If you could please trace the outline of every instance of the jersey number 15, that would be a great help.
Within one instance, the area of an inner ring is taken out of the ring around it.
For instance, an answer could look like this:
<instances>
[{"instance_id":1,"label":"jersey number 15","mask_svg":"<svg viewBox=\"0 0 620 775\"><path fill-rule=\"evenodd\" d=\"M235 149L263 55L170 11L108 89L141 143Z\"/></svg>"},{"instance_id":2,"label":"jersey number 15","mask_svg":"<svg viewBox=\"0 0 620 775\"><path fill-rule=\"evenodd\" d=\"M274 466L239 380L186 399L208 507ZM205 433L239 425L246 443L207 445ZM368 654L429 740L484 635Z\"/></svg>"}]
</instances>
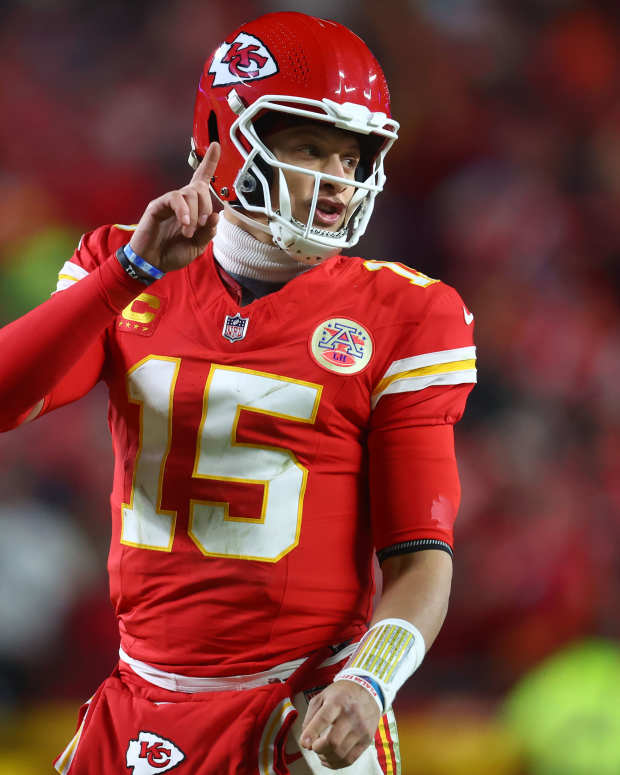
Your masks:
<instances>
[{"instance_id":1,"label":"jersey number 15","mask_svg":"<svg viewBox=\"0 0 620 775\"><path fill-rule=\"evenodd\" d=\"M188 531L190 538L204 555L274 562L292 550L298 543L308 471L290 449L237 442L237 426L241 411L254 412L310 424L315 422L323 386L281 376L213 364L210 370L204 393L202 417L198 431L192 477L197 479L258 484L264 486L260 518L230 517L228 502L190 500ZM174 392L181 362L179 358L149 355L129 370L128 377L128 399L140 406L140 442L134 465L130 502L122 504L121 543L140 548L161 551L172 551L177 512L161 509L163 481L172 440Z\"/></svg>"}]
</instances>

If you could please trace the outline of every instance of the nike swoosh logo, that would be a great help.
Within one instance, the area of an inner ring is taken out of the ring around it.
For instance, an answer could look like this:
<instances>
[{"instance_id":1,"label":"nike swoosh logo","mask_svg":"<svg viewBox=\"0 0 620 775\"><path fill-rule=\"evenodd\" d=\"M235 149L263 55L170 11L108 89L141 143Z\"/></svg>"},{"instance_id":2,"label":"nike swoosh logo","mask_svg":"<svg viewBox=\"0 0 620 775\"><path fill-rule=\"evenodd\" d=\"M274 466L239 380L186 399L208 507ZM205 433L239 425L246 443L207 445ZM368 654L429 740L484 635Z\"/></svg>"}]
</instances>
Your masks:
<instances>
[{"instance_id":1,"label":"nike swoosh logo","mask_svg":"<svg viewBox=\"0 0 620 775\"><path fill-rule=\"evenodd\" d=\"M474 318L474 317L473 313L468 312L465 307L463 307L464 319L467 325L471 324Z\"/></svg>"}]
</instances>

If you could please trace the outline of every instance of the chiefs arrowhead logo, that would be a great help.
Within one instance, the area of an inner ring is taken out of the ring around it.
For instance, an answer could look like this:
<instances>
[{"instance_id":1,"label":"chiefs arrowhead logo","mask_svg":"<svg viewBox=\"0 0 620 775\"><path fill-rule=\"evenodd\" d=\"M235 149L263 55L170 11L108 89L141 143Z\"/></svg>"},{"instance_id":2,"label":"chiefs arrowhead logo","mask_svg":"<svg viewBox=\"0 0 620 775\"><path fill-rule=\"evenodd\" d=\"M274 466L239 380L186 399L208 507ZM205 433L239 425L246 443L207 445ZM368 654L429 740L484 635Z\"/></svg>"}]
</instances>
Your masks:
<instances>
[{"instance_id":1,"label":"chiefs arrowhead logo","mask_svg":"<svg viewBox=\"0 0 620 775\"><path fill-rule=\"evenodd\" d=\"M127 768L133 768L133 775L152 775L152 773L165 773L178 765L185 759L185 755L173 742L154 733L140 730L137 739L131 739L126 754L126 762Z\"/></svg>"},{"instance_id":2,"label":"chiefs arrowhead logo","mask_svg":"<svg viewBox=\"0 0 620 775\"><path fill-rule=\"evenodd\" d=\"M278 66L273 56L264 43L254 36L241 32L237 36L232 43L224 43L216 50L208 72L214 75L213 86L222 86L266 78L278 72Z\"/></svg>"}]
</instances>

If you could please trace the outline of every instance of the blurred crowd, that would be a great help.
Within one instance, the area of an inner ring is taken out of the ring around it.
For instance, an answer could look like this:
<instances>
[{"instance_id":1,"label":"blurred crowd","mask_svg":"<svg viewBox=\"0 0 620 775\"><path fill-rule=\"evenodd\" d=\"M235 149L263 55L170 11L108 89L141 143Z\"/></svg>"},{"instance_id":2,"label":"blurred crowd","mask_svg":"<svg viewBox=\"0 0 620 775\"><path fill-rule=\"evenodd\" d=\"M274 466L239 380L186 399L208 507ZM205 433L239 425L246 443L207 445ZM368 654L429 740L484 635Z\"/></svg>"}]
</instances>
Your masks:
<instances>
[{"instance_id":1,"label":"blurred crowd","mask_svg":"<svg viewBox=\"0 0 620 775\"><path fill-rule=\"evenodd\" d=\"M454 592L449 617L428 661L398 699L401 706L452 702L499 703L522 676L563 646L595 635L615 640L620 634L617 604L620 594L620 214L620 5L614 0L358 0L213 3L195 0L88 3L83 0L4 1L0 40L0 115L0 322L7 322L44 299L82 232L108 222L135 223L149 199L186 181L194 94L203 61L217 42L244 20L271 10L301 10L345 23L363 37L382 63L391 88L393 114L401 123L400 138L386 159L388 182L358 253L373 258L401 261L456 286L475 316L480 378L456 437L464 499L457 524ZM103 392L98 389L82 402L0 439L0 708L12 708L40 698L86 698L114 663L117 641L104 578L111 463Z\"/></svg>"}]
</instances>

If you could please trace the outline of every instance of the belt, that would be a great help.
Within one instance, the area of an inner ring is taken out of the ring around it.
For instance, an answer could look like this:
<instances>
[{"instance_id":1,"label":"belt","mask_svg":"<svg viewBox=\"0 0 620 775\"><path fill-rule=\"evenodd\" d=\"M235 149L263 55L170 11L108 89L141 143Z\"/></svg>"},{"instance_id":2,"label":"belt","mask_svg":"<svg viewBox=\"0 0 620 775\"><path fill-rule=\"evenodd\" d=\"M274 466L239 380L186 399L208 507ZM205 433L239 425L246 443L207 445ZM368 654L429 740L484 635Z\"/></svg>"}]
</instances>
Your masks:
<instances>
[{"instance_id":1,"label":"belt","mask_svg":"<svg viewBox=\"0 0 620 775\"><path fill-rule=\"evenodd\" d=\"M256 688L267 684L284 682L294 674L310 657L305 657L285 662L268 670L248 675L240 675L221 677L196 677L163 671L149 664L133 658L126 653L123 649L119 647L119 654L120 660L129 666L135 673L148 682L161 688L169 690L190 693L225 691L238 691ZM356 642L341 648L337 653L330 656L318 665L317 669L335 665L351 655L357 646Z\"/></svg>"}]
</instances>

